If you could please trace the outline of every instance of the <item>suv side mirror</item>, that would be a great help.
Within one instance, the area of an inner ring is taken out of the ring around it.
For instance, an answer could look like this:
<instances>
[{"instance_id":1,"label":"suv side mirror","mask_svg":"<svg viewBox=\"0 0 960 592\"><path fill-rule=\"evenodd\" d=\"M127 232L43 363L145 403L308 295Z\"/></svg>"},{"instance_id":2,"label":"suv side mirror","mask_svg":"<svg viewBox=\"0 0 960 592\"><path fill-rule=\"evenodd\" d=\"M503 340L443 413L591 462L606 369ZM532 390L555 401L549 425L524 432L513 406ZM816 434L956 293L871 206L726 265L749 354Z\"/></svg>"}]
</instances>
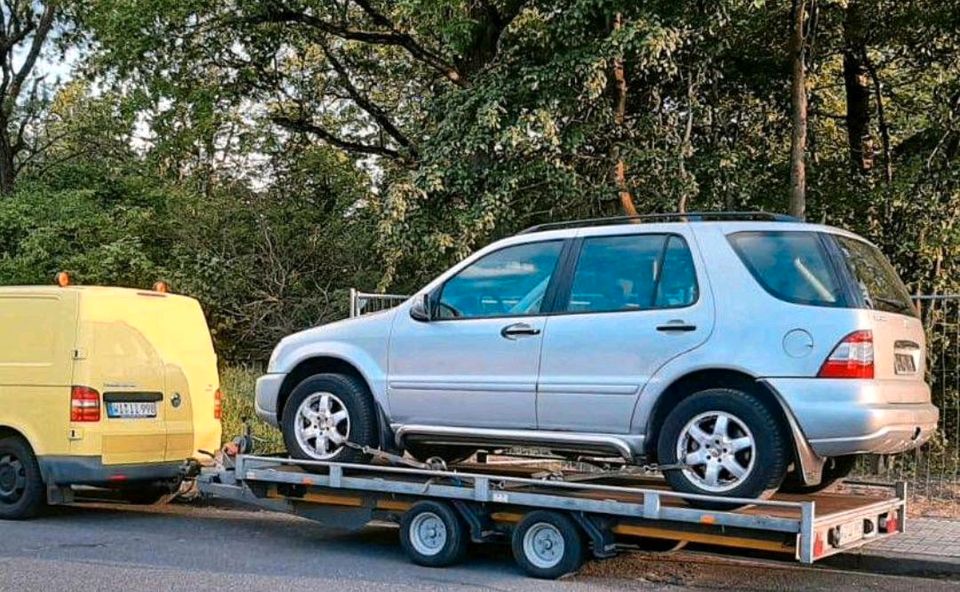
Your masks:
<instances>
[{"instance_id":1,"label":"suv side mirror","mask_svg":"<svg viewBox=\"0 0 960 592\"><path fill-rule=\"evenodd\" d=\"M427 292L427 294L423 294L421 298L417 299L411 307L409 311L410 316L415 320L421 322L429 322L432 320L430 296Z\"/></svg>"}]
</instances>

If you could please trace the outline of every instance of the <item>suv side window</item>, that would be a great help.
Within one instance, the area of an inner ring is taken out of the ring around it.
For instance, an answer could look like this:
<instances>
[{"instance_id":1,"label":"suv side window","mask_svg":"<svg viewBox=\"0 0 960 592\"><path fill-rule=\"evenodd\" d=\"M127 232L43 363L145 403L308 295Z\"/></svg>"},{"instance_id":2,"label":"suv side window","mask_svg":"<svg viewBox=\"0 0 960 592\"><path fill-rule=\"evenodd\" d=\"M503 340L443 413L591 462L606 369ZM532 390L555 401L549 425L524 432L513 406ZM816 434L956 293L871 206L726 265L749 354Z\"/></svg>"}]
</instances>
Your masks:
<instances>
[{"instance_id":1,"label":"suv side window","mask_svg":"<svg viewBox=\"0 0 960 592\"><path fill-rule=\"evenodd\" d=\"M570 312L609 312L690 306L696 301L698 292L695 271L688 246L681 237L661 234L634 234L628 235L592 237L584 239L574 273L570 295L565 311Z\"/></svg>"},{"instance_id":2,"label":"suv side window","mask_svg":"<svg viewBox=\"0 0 960 592\"><path fill-rule=\"evenodd\" d=\"M561 239L512 246L501 249L485 256L463 269L444 284L438 299L437 314L438 318L474 318L533 315L539 314L547 288L555 270L563 245Z\"/></svg>"},{"instance_id":3,"label":"suv side window","mask_svg":"<svg viewBox=\"0 0 960 592\"><path fill-rule=\"evenodd\" d=\"M744 264L766 291L784 301L801 304L825 307L843 307L847 305L844 290L831 264L820 233L804 231L744 231L729 235L728 239Z\"/></svg>"}]
</instances>

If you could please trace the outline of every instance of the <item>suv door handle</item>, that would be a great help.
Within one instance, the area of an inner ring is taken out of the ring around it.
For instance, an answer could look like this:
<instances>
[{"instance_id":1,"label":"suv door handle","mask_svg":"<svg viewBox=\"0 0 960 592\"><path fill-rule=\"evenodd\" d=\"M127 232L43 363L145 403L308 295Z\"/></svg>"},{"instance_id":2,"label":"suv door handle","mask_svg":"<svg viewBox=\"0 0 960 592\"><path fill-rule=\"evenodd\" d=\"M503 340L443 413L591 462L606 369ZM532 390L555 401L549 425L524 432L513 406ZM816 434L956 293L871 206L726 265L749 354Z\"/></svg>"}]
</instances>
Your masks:
<instances>
[{"instance_id":1,"label":"suv door handle","mask_svg":"<svg viewBox=\"0 0 960 592\"><path fill-rule=\"evenodd\" d=\"M696 325L688 324L682 320L672 320L665 324L657 326L656 329L661 332L691 332L697 329Z\"/></svg>"},{"instance_id":2,"label":"suv door handle","mask_svg":"<svg viewBox=\"0 0 960 592\"><path fill-rule=\"evenodd\" d=\"M507 339L514 340L518 337L540 335L541 330L525 323L520 322L506 326L501 331L501 336Z\"/></svg>"}]
</instances>

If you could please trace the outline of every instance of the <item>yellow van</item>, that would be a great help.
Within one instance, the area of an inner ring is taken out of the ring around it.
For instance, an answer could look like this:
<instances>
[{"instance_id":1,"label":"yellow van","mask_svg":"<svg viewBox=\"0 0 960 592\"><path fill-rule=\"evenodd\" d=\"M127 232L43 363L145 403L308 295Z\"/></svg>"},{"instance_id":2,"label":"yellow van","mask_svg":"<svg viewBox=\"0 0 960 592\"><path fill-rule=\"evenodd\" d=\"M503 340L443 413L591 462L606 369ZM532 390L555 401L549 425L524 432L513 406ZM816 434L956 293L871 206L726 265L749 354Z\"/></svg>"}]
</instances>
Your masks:
<instances>
[{"instance_id":1,"label":"yellow van","mask_svg":"<svg viewBox=\"0 0 960 592\"><path fill-rule=\"evenodd\" d=\"M48 500L68 500L71 485L89 485L119 489L129 500L146 504L159 498L177 483L184 460L197 456L197 450L217 450L221 440L221 399L216 357L204 316L197 300L160 291L97 287L0 287L0 519L30 517Z\"/></svg>"}]
</instances>

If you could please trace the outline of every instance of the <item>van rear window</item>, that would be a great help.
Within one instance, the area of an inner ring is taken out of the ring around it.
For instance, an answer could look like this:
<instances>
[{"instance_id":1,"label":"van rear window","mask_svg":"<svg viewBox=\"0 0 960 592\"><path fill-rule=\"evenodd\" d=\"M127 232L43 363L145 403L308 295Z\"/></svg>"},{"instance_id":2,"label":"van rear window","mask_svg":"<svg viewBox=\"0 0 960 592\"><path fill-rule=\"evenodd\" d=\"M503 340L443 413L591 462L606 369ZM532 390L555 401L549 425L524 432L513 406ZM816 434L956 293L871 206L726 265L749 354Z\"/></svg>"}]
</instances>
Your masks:
<instances>
[{"instance_id":1,"label":"van rear window","mask_svg":"<svg viewBox=\"0 0 960 592\"><path fill-rule=\"evenodd\" d=\"M794 303L827 307L849 307L845 292L830 259L821 234L814 232L778 231L749 231L735 233L728 237L734 249L748 269L764 289L779 299Z\"/></svg>"}]
</instances>

